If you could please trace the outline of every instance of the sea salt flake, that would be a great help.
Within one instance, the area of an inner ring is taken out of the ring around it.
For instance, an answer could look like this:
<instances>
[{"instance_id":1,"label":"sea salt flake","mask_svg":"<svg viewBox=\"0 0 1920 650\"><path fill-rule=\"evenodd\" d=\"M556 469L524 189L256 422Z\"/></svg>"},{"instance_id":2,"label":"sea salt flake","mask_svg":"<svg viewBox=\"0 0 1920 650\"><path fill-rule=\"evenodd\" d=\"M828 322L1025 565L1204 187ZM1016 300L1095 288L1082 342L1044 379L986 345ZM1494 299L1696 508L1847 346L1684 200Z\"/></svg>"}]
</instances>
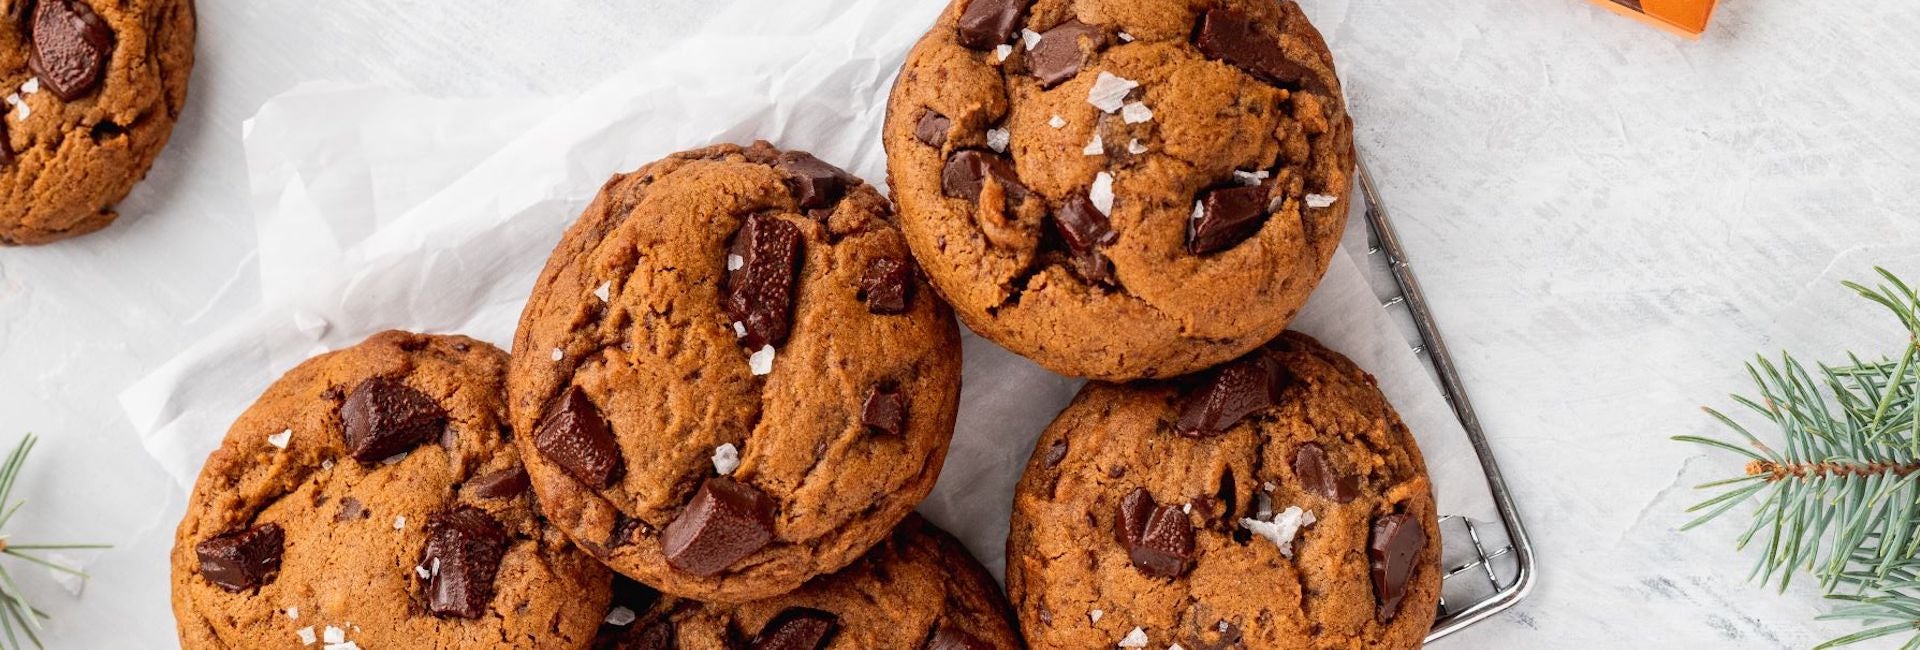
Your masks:
<instances>
[{"instance_id":1,"label":"sea salt flake","mask_svg":"<svg viewBox=\"0 0 1920 650\"><path fill-rule=\"evenodd\" d=\"M308 626L295 631L303 645L311 645L317 641L317 638L313 626Z\"/></svg>"},{"instance_id":2,"label":"sea salt flake","mask_svg":"<svg viewBox=\"0 0 1920 650\"><path fill-rule=\"evenodd\" d=\"M289 428L279 433L266 436L266 439L269 444L280 449L287 449L293 431Z\"/></svg>"},{"instance_id":3,"label":"sea salt flake","mask_svg":"<svg viewBox=\"0 0 1920 650\"><path fill-rule=\"evenodd\" d=\"M426 567L417 565L413 568L415 574L422 579L429 579L432 574Z\"/></svg>"},{"instance_id":4,"label":"sea salt flake","mask_svg":"<svg viewBox=\"0 0 1920 650\"><path fill-rule=\"evenodd\" d=\"M998 61L1003 63L1010 56L1013 50L1012 46L1007 44L1002 44L995 47L995 54Z\"/></svg>"},{"instance_id":5,"label":"sea salt flake","mask_svg":"<svg viewBox=\"0 0 1920 650\"><path fill-rule=\"evenodd\" d=\"M771 372L775 355L775 349L770 345L764 345L761 349L751 354L749 360L749 366L752 374L757 376L766 375Z\"/></svg>"},{"instance_id":6,"label":"sea salt flake","mask_svg":"<svg viewBox=\"0 0 1920 650\"><path fill-rule=\"evenodd\" d=\"M1130 124L1140 123L1150 121L1154 115L1151 109L1141 102L1135 101L1124 104L1120 112L1124 122Z\"/></svg>"},{"instance_id":7,"label":"sea salt flake","mask_svg":"<svg viewBox=\"0 0 1920 650\"><path fill-rule=\"evenodd\" d=\"M1168 650L1185 650L1183 646L1178 643L1174 643L1169 646Z\"/></svg>"},{"instance_id":8,"label":"sea salt flake","mask_svg":"<svg viewBox=\"0 0 1920 650\"><path fill-rule=\"evenodd\" d=\"M1060 116L1056 115L1051 117L1048 123L1051 127L1056 129L1063 128L1068 122Z\"/></svg>"},{"instance_id":9,"label":"sea salt flake","mask_svg":"<svg viewBox=\"0 0 1920 650\"><path fill-rule=\"evenodd\" d=\"M329 625L324 630L322 639L325 643L332 644L336 644L345 642L345 631L341 628Z\"/></svg>"},{"instance_id":10,"label":"sea salt flake","mask_svg":"<svg viewBox=\"0 0 1920 650\"><path fill-rule=\"evenodd\" d=\"M331 469L334 465L334 461L331 459L324 459L321 464L323 469Z\"/></svg>"},{"instance_id":11,"label":"sea salt flake","mask_svg":"<svg viewBox=\"0 0 1920 650\"><path fill-rule=\"evenodd\" d=\"M1090 89L1088 99L1090 103L1104 112L1111 113L1121 109L1125 102L1126 95L1139 86L1138 83L1101 70Z\"/></svg>"},{"instance_id":12,"label":"sea salt flake","mask_svg":"<svg viewBox=\"0 0 1920 650\"><path fill-rule=\"evenodd\" d=\"M1104 154L1104 144L1100 133L1095 133L1093 137L1083 150L1083 154L1089 156L1095 156Z\"/></svg>"},{"instance_id":13,"label":"sea salt flake","mask_svg":"<svg viewBox=\"0 0 1920 650\"><path fill-rule=\"evenodd\" d=\"M299 610L297 606L291 606L285 609L286 614L290 619L297 620L299 617Z\"/></svg>"},{"instance_id":14,"label":"sea salt flake","mask_svg":"<svg viewBox=\"0 0 1920 650\"><path fill-rule=\"evenodd\" d=\"M439 574L440 566L440 558L433 558L429 573L430 576L436 576ZM356 631L358 631L358 626L356 626Z\"/></svg>"},{"instance_id":15,"label":"sea salt flake","mask_svg":"<svg viewBox=\"0 0 1920 650\"><path fill-rule=\"evenodd\" d=\"M565 356L564 352L561 348L555 347L551 353L551 359L557 362L563 360Z\"/></svg>"},{"instance_id":16,"label":"sea salt flake","mask_svg":"<svg viewBox=\"0 0 1920 650\"><path fill-rule=\"evenodd\" d=\"M747 334L743 323L739 321L735 321L731 325L736 338L742 338Z\"/></svg>"},{"instance_id":17,"label":"sea salt flake","mask_svg":"<svg viewBox=\"0 0 1920 650\"><path fill-rule=\"evenodd\" d=\"M1317 194L1310 193L1305 196L1305 201L1308 207L1318 209L1330 207L1337 201L1337 197L1329 195Z\"/></svg>"},{"instance_id":18,"label":"sea salt flake","mask_svg":"<svg viewBox=\"0 0 1920 650\"><path fill-rule=\"evenodd\" d=\"M1124 42L1133 42L1135 39L1135 37L1129 33L1125 32L1119 32L1118 37Z\"/></svg>"},{"instance_id":19,"label":"sea salt flake","mask_svg":"<svg viewBox=\"0 0 1920 650\"><path fill-rule=\"evenodd\" d=\"M1190 216L1190 221L1197 222L1203 218L1205 213L1203 203L1200 201L1195 201L1194 208Z\"/></svg>"},{"instance_id":20,"label":"sea salt flake","mask_svg":"<svg viewBox=\"0 0 1920 650\"><path fill-rule=\"evenodd\" d=\"M994 151L1003 154L1010 143L1010 130L1003 128L989 129L986 133L986 140L989 147Z\"/></svg>"},{"instance_id":21,"label":"sea salt flake","mask_svg":"<svg viewBox=\"0 0 1920 650\"><path fill-rule=\"evenodd\" d=\"M602 283L595 289L594 294L597 298L603 302L610 301L611 282L607 281Z\"/></svg>"},{"instance_id":22,"label":"sea salt flake","mask_svg":"<svg viewBox=\"0 0 1920 650\"><path fill-rule=\"evenodd\" d=\"M1149 641L1145 631L1139 627L1135 627L1116 644L1118 647L1129 648L1142 648L1146 647Z\"/></svg>"},{"instance_id":23,"label":"sea salt flake","mask_svg":"<svg viewBox=\"0 0 1920 650\"><path fill-rule=\"evenodd\" d=\"M47 572L62 589L73 596L79 596L83 593L85 585L85 577L68 572L47 567ZM52 552L47 557L52 563L65 567L81 567L83 563L76 557L61 552Z\"/></svg>"},{"instance_id":24,"label":"sea salt flake","mask_svg":"<svg viewBox=\"0 0 1920 650\"><path fill-rule=\"evenodd\" d=\"M1249 186L1254 186L1260 184L1270 176L1269 172L1262 170L1251 172L1240 170L1234 170L1233 175L1236 181L1242 185Z\"/></svg>"},{"instance_id":25,"label":"sea salt flake","mask_svg":"<svg viewBox=\"0 0 1920 650\"><path fill-rule=\"evenodd\" d=\"M393 528L396 530L401 530L405 528L406 522L406 516L396 516L393 522Z\"/></svg>"},{"instance_id":26,"label":"sea salt flake","mask_svg":"<svg viewBox=\"0 0 1920 650\"><path fill-rule=\"evenodd\" d=\"M1192 503L1182 504L1182 510L1183 514L1191 514L1192 507Z\"/></svg>"},{"instance_id":27,"label":"sea salt flake","mask_svg":"<svg viewBox=\"0 0 1920 650\"><path fill-rule=\"evenodd\" d=\"M324 646L322 650L361 650L360 646L355 642L348 641L343 643L331 644Z\"/></svg>"},{"instance_id":28,"label":"sea salt flake","mask_svg":"<svg viewBox=\"0 0 1920 650\"><path fill-rule=\"evenodd\" d=\"M1104 611L1100 609L1092 609L1089 613L1090 622L1097 623L1104 615Z\"/></svg>"},{"instance_id":29,"label":"sea salt flake","mask_svg":"<svg viewBox=\"0 0 1920 650\"><path fill-rule=\"evenodd\" d=\"M22 102L17 105L18 111L17 120L24 121L30 117L31 113L31 109L27 103Z\"/></svg>"},{"instance_id":30,"label":"sea salt flake","mask_svg":"<svg viewBox=\"0 0 1920 650\"><path fill-rule=\"evenodd\" d=\"M716 472L721 476L729 475L740 465L740 461L737 447L731 443L723 443L715 448L712 458L712 462Z\"/></svg>"},{"instance_id":31,"label":"sea salt flake","mask_svg":"<svg viewBox=\"0 0 1920 650\"><path fill-rule=\"evenodd\" d=\"M1102 214L1110 216L1115 201L1112 176L1104 171L1097 174L1089 190L1089 200Z\"/></svg>"},{"instance_id":32,"label":"sea salt flake","mask_svg":"<svg viewBox=\"0 0 1920 650\"><path fill-rule=\"evenodd\" d=\"M1267 492L1272 492L1277 490L1277 485L1271 481L1262 483L1263 490Z\"/></svg>"},{"instance_id":33,"label":"sea salt flake","mask_svg":"<svg viewBox=\"0 0 1920 650\"><path fill-rule=\"evenodd\" d=\"M1022 29L1021 36L1023 44L1027 50L1031 51L1039 44L1043 37L1041 34L1029 29Z\"/></svg>"},{"instance_id":34,"label":"sea salt flake","mask_svg":"<svg viewBox=\"0 0 1920 650\"><path fill-rule=\"evenodd\" d=\"M1301 527L1312 523L1314 519L1312 515L1297 506L1290 506L1285 510L1275 515L1270 522L1251 518L1242 518L1239 523L1241 527L1272 542L1279 550L1284 557L1293 558L1292 542Z\"/></svg>"},{"instance_id":35,"label":"sea salt flake","mask_svg":"<svg viewBox=\"0 0 1920 650\"><path fill-rule=\"evenodd\" d=\"M609 612L603 621L607 624L617 626L624 626L629 625L635 621L637 617L635 613L630 609L623 606L615 606Z\"/></svg>"},{"instance_id":36,"label":"sea salt flake","mask_svg":"<svg viewBox=\"0 0 1920 650\"><path fill-rule=\"evenodd\" d=\"M728 271L738 270L744 266L744 260L742 256L735 254L729 254L726 263L726 267Z\"/></svg>"},{"instance_id":37,"label":"sea salt flake","mask_svg":"<svg viewBox=\"0 0 1920 650\"><path fill-rule=\"evenodd\" d=\"M37 77L31 77L23 83L20 88L21 92L25 94L32 94L38 92L40 88L40 83Z\"/></svg>"},{"instance_id":38,"label":"sea salt flake","mask_svg":"<svg viewBox=\"0 0 1920 650\"><path fill-rule=\"evenodd\" d=\"M16 105L21 102L21 98L18 93L14 93L7 96L4 101L10 106Z\"/></svg>"},{"instance_id":39,"label":"sea salt flake","mask_svg":"<svg viewBox=\"0 0 1920 650\"><path fill-rule=\"evenodd\" d=\"M1137 138L1131 140L1128 145L1128 153L1135 155L1143 154L1148 151L1148 147L1142 143Z\"/></svg>"}]
</instances>

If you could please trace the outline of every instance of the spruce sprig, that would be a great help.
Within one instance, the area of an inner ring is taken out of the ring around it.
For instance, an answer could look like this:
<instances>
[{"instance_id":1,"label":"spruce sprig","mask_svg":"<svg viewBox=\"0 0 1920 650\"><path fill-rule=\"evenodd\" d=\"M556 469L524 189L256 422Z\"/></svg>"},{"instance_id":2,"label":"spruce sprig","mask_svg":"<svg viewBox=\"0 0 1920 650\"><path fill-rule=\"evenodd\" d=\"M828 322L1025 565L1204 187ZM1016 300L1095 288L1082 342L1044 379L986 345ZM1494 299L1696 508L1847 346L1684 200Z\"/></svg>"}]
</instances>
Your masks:
<instances>
[{"instance_id":1,"label":"spruce sprig","mask_svg":"<svg viewBox=\"0 0 1920 650\"><path fill-rule=\"evenodd\" d=\"M1732 417L1711 408L1703 409L1737 435L1727 439L1685 435L1673 439L1734 453L1747 458L1742 474L1696 487L1720 492L1687 510L1702 513L1681 528L1690 529L1718 517L1738 505L1758 499L1752 522L1737 539L1737 549L1762 541L1751 577L1785 590L1799 570L1810 572L1828 598L1844 602L1821 619L1860 620L1869 628L1822 644L1823 649L1904 632L1916 634L1904 647L1920 648L1920 539L1920 297L1913 288L1885 269L1875 268L1883 281L1872 287L1847 281L1846 288L1892 312L1909 335L1899 356L1871 362L1850 354L1845 364L1810 369L1787 353L1776 363L1762 356L1746 365L1759 393L1756 399L1734 394L1731 399L1779 429L1779 444L1769 445Z\"/></svg>"},{"instance_id":2,"label":"spruce sprig","mask_svg":"<svg viewBox=\"0 0 1920 650\"><path fill-rule=\"evenodd\" d=\"M0 465L0 554L87 579L87 573L40 556L39 551L110 548L108 545L86 544L13 544L4 527L27 501L13 499L13 488L37 439L33 434L26 434ZM24 635L36 648L43 647L37 633L41 629L41 620L49 616L32 606L4 564L0 562L0 634L5 634L5 648L22 648L18 635Z\"/></svg>"}]
</instances>

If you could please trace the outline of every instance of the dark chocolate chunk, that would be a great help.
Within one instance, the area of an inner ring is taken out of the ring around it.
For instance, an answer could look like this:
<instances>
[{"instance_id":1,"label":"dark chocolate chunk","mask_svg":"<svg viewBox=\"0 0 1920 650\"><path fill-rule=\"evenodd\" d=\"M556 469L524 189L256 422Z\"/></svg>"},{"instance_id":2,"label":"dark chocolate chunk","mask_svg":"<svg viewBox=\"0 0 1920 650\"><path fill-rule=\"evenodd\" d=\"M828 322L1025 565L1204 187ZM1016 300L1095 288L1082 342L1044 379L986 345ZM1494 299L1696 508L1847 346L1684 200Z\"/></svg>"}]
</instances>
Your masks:
<instances>
[{"instance_id":1,"label":"dark chocolate chunk","mask_svg":"<svg viewBox=\"0 0 1920 650\"><path fill-rule=\"evenodd\" d=\"M409 451L420 444L437 437L446 428L447 418L444 409L428 396L393 377L374 377L361 382L351 392L341 407L345 442L352 457L362 462L371 463Z\"/></svg>"},{"instance_id":2,"label":"dark chocolate chunk","mask_svg":"<svg viewBox=\"0 0 1920 650\"><path fill-rule=\"evenodd\" d=\"M749 646L753 650L817 650L825 647L838 630L839 625L837 617L831 613L816 609L801 607L790 607L780 612L755 635Z\"/></svg>"},{"instance_id":3,"label":"dark chocolate chunk","mask_svg":"<svg viewBox=\"0 0 1920 650\"><path fill-rule=\"evenodd\" d=\"M882 257L870 260L860 282L860 296L866 303L870 312L877 314L898 314L906 312L912 285L911 262L899 259Z\"/></svg>"},{"instance_id":4,"label":"dark chocolate chunk","mask_svg":"<svg viewBox=\"0 0 1920 650\"><path fill-rule=\"evenodd\" d=\"M32 45L28 57L28 64L42 84L64 101L74 101L91 93L99 86L109 62L114 43L114 35L109 25L81 0L39 0L33 14L31 28Z\"/></svg>"},{"instance_id":5,"label":"dark chocolate chunk","mask_svg":"<svg viewBox=\"0 0 1920 650\"><path fill-rule=\"evenodd\" d=\"M1022 22L1031 0L972 0L960 16L957 29L958 43L971 49L984 51L991 50L999 45L1008 43Z\"/></svg>"},{"instance_id":6,"label":"dark chocolate chunk","mask_svg":"<svg viewBox=\"0 0 1920 650\"><path fill-rule=\"evenodd\" d=\"M848 187L855 184L855 179L842 169L827 163L807 152L794 151L780 154L776 161L776 167L788 175L788 184L800 208L804 209L829 207L837 203L844 195Z\"/></svg>"},{"instance_id":7,"label":"dark chocolate chunk","mask_svg":"<svg viewBox=\"0 0 1920 650\"><path fill-rule=\"evenodd\" d=\"M1358 496L1358 476L1341 476L1328 459L1324 449L1316 443L1306 443L1297 448L1291 463L1292 470L1305 489L1339 503L1349 503Z\"/></svg>"},{"instance_id":8,"label":"dark chocolate chunk","mask_svg":"<svg viewBox=\"0 0 1920 650\"><path fill-rule=\"evenodd\" d=\"M955 152L945 165L942 175L942 193L947 196L978 202L986 181L990 177L1003 189L1004 195L1009 201L1016 204L1025 199L1028 194L1027 188L1021 184L1011 163L1004 158L978 150L969 149Z\"/></svg>"},{"instance_id":9,"label":"dark chocolate chunk","mask_svg":"<svg viewBox=\"0 0 1920 650\"><path fill-rule=\"evenodd\" d=\"M678 650L677 627L671 618L663 616L624 626L614 626L603 624L592 646L593 650Z\"/></svg>"},{"instance_id":10,"label":"dark chocolate chunk","mask_svg":"<svg viewBox=\"0 0 1920 650\"><path fill-rule=\"evenodd\" d=\"M1224 7L1217 7L1207 11L1194 35L1194 44L1207 57L1224 61L1270 84L1287 87L1294 87L1314 83L1313 70L1286 57L1277 38L1262 35L1259 24L1243 13Z\"/></svg>"},{"instance_id":11,"label":"dark chocolate chunk","mask_svg":"<svg viewBox=\"0 0 1920 650\"><path fill-rule=\"evenodd\" d=\"M898 386L890 382L871 387L862 407L861 421L871 433L888 435L899 435L905 430L906 404Z\"/></svg>"},{"instance_id":12,"label":"dark chocolate chunk","mask_svg":"<svg viewBox=\"0 0 1920 650\"><path fill-rule=\"evenodd\" d=\"M1376 518L1368 550L1371 577L1379 607L1378 616L1381 621L1390 620L1395 616L1415 570L1415 564L1426 542L1426 534L1419 522L1408 514L1391 514Z\"/></svg>"},{"instance_id":13,"label":"dark chocolate chunk","mask_svg":"<svg viewBox=\"0 0 1920 650\"><path fill-rule=\"evenodd\" d=\"M430 569L426 587L428 610L436 616L475 619L485 615L495 592L495 579L510 539L500 524L484 511L472 506L462 506L434 517L428 526L429 538L419 566Z\"/></svg>"},{"instance_id":14,"label":"dark chocolate chunk","mask_svg":"<svg viewBox=\"0 0 1920 650\"><path fill-rule=\"evenodd\" d=\"M1186 249L1192 254L1206 254L1229 249L1256 233L1267 215L1268 189L1267 185L1225 187L1212 190L1200 199L1199 213L1190 222Z\"/></svg>"},{"instance_id":15,"label":"dark chocolate chunk","mask_svg":"<svg viewBox=\"0 0 1920 650\"><path fill-rule=\"evenodd\" d=\"M1143 488L1136 488L1121 500L1115 522L1116 540L1127 550L1132 564L1145 575L1164 578L1178 577L1188 569L1194 548L1194 531L1186 513L1174 506L1157 506L1151 495Z\"/></svg>"},{"instance_id":16,"label":"dark chocolate chunk","mask_svg":"<svg viewBox=\"0 0 1920 650\"><path fill-rule=\"evenodd\" d=\"M230 592L244 591L272 582L280 568L284 542L284 532L276 523L265 523L241 530L226 533L203 541L196 545L200 573L208 581Z\"/></svg>"},{"instance_id":17,"label":"dark chocolate chunk","mask_svg":"<svg viewBox=\"0 0 1920 650\"><path fill-rule=\"evenodd\" d=\"M513 467L482 475L469 481L471 487L475 496L484 499L504 499L516 497L524 493L529 486L529 477L522 467Z\"/></svg>"},{"instance_id":18,"label":"dark chocolate chunk","mask_svg":"<svg viewBox=\"0 0 1920 650\"><path fill-rule=\"evenodd\" d=\"M1041 39L1029 52L1026 59L1028 70L1041 84L1043 88L1051 88L1078 74L1089 53L1097 50L1105 45L1105 32L1100 28L1072 19L1041 34Z\"/></svg>"},{"instance_id":19,"label":"dark chocolate chunk","mask_svg":"<svg viewBox=\"0 0 1920 650\"><path fill-rule=\"evenodd\" d=\"M334 518L334 522L344 522L369 518L370 514L361 501L348 495L340 500L340 508Z\"/></svg>"},{"instance_id":20,"label":"dark chocolate chunk","mask_svg":"<svg viewBox=\"0 0 1920 650\"><path fill-rule=\"evenodd\" d=\"M737 561L759 550L771 541L775 506L766 495L754 487L723 477L709 477L692 499L665 529L662 538L662 549L670 566L683 572L704 577L719 573Z\"/></svg>"},{"instance_id":21,"label":"dark chocolate chunk","mask_svg":"<svg viewBox=\"0 0 1920 650\"><path fill-rule=\"evenodd\" d=\"M926 650L994 650L994 646L967 632L942 624L931 635L926 645Z\"/></svg>"},{"instance_id":22,"label":"dark chocolate chunk","mask_svg":"<svg viewBox=\"0 0 1920 650\"><path fill-rule=\"evenodd\" d=\"M1637 12L1644 12L1641 0L1611 0L1615 3L1633 10Z\"/></svg>"},{"instance_id":23,"label":"dark chocolate chunk","mask_svg":"<svg viewBox=\"0 0 1920 650\"><path fill-rule=\"evenodd\" d=\"M576 479L594 489L605 489L618 479L623 469L621 454L608 424L592 402L578 386L571 386L548 406L547 412L535 431L534 443L541 456L558 465Z\"/></svg>"},{"instance_id":24,"label":"dark chocolate chunk","mask_svg":"<svg viewBox=\"0 0 1920 650\"><path fill-rule=\"evenodd\" d=\"M1068 451L1068 443L1064 438L1055 441L1050 445L1045 460L1045 466L1050 469L1056 467L1064 458Z\"/></svg>"},{"instance_id":25,"label":"dark chocolate chunk","mask_svg":"<svg viewBox=\"0 0 1920 650\"><path fill-rule=\"evenodd\" d=\"M950 119L928 108L921 116L916 125L915 137L924 144L936 148L942 148L947 141L951 123Z\"/></svg>"},{"instance_id":26,"label":"dark chocolate chunk","mask_svg":"<svg viewBox=\"0 0 1920 650\"><path fill-rule=\"evenodd\" d=\"M1117 233L1112 230L1108 218L1092 205L1091 201L1084 196L1076 194L1067 198L1055 215L1054 222L1077 268L1085 279L1098 283L1112 285L1115 280L1110 261L1101 249L1117 240Z\"/></svg>"},{"instance_id":27,"label":"dark chocolate chunk","mask_svg":"<svg viewBox=\"0 0 1920 650\"><path fill-rule=\"evenodd\" d=\"M1189 437L1206 437L1223 433L1247 415L1278 403L1283 381L1281 366L1259 350L1217 370L1207 383L1190 396L1175 426L1176 433Z\"/></svg>"},{"instance_id":28,"label":"dark chocolate chunk","mask_svg":"<svg viewBox=\"0 0 1920 650\"><path fill-rule=\"evenodd\" d=\"M735 236L730 253L740 258L739 267L729 272L726 309L730 317L743 324L746 332L742 342L750 349L757 350L766 345L777 345L785 341L790 331L791 315L803 237L798 226L771 215L756 214L748 218Z\"/></svg>"}]
</instances>

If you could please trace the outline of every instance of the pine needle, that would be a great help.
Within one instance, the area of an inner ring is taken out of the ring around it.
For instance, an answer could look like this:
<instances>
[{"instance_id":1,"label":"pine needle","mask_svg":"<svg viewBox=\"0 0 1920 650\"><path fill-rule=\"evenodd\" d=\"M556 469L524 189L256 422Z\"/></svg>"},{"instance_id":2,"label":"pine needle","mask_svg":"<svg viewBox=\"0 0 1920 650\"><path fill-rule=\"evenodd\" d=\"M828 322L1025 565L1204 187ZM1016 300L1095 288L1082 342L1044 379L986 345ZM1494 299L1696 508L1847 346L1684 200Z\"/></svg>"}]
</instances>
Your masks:
<instances>
[{"instance_id":1,"label":"pine needle","mask_svg":"<svg viewBox=\"0 0 1920 650\"><path fill-rule=\"evenodd\" d=\"M28 455L37 442L37 436L26 434L15 446L0 465L0 557L12 557L85 579L88 575L79 569L25 552L41 550L98 549L110 547L97 544L11 544L3 528L26 501L12 499L15 484L24 468ZM30 603L4 563L0 563L0 634L5 638L0 650L22 649L21 636L36 649L44 647L37 633L42 628L41 621L48 616Z\"/></svg>"}]
</instances>

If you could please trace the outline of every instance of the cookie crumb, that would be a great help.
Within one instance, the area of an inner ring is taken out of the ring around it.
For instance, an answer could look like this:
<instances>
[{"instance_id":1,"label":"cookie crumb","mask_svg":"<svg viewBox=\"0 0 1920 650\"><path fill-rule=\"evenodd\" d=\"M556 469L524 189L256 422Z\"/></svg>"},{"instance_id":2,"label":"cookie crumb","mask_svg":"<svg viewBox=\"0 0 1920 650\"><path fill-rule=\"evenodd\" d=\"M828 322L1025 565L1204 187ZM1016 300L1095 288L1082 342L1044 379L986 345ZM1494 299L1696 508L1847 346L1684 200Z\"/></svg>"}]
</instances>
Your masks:
<instances>
[{"instance_id":1,"label":"cookie crumb","mask_svg":"<svg viewBox=\"0 0 1920 650\"><path fill-rule=\"evenodd\" d=\"M1039 44L1042 39L1042 35L1030 29L1021 29L1021 36L1023 44L1027 50L1031 51Z\"/></svg>"},{"instance_id":2,"label":"cookie crumb","mask_svg":"<svg viewBox=\"0 0 1920 650\"><path fill-rule=\"evenodd\" d=\"M1093 609L1089 611L1089 618L1091 623L1098 623L1104 615L1104 611L1100 609Z\"/></svg>"},{"instance_id":3,"label":"cookie crumb","mask_svg":"<svg viewBox=\"0 0 1920 650\"><path fill-rule=\"evenodd\" d=\"M556 362L563 360L565 356L564 352L561 348L555 347L551 353L551 359Z\"/></svg>"},{"instance_id":4,"label":"cookie crumb","mask_svg":"<svg viewBox=\"0 0 1920 650\"><path fill-rule=\"evenodd\" d=\"M995 47L995 56L999 62L1005 62L1012 52L1012 46L1007 44L1002 44Z\"/></svg>"},{"instance_id":5,"label":"cookie crumb","mask_svg":"<svg viewBox=\"0 0 1920 650\"><path fill-rule=\"evenodd\" d=\"M629 625L637 619L636 614L630 609L623 606L615 606L608 613L604 620L606 624L617 626L624 626Z\"/></svg>"},{"instance_id":6,"label":"cookie crumb","mask_svg":"<svg viewBox=\"0 0 1920 650\"><path fill-rule=\"evenodd\" d=\"M1128 648L1143 648L1147 646L1148 642L1148 638L1143 629L1139 627L1135 627L1115 645L1119 647Z\"/></svg>"},{"instance_id":7,"label":"cookie crumb","mask_svg":"<svg viewBox=\"0 0 1920 650\"><path fill-rule=\"evenodd\" d=\"M761 349L751 354L749 361L750 372L757 376L766 375L771 372L775 354L774 348L770 345L764 345Z\"/></svg>"},{"instance_id":8,"label":"cookie crumb","mask_svg":"<svg viewBox=\"0 0 1920 650\"><path fill-rule=\"evenodd\" d=\"M724 443L716 447L712 457L712 461L715 471L722 476L730 475L739 466L740 461L737 447L731 443Z\"/></svg>"},{"instance_id":9,"label":"cookie crumb","mask_svg":"<svg viewBox=\"0 0 1920 650\"><path fill-rule=\"evenodd\" d=\"M396 530L401 530L405 528L406 522L406 517L402 515L403 516L396 516L393 522L393 528Z\"/></svg>"},{"instance_id":10,"label":"cookie crumb","mask_svg":"<svg viewBox=\"0 0 1920 650\"><path fill-rule=\"evenodd\" d=\"M1125 123L1132 124L1150 121L1154 115L1151 109L1138 100L1124 104L1120 113Z\"/></svg>"},{"instance_id":11,"label":"cookie crumb","mask_svg":"<svg viewBox=\"0 0 1920 650\"><path fill-rule=\"evenodd\" d=\"M1095 133L1090 141L1083 150L1083 154L1089 156L1095 156L1104 154L1104 144L1100 133Z\"/></svg>"},{"instance_id":12,"label":"cookie crumb","mask_svg":"<svg viewBox=\"0 0 1920 650\"><path fill-rule=\"evenodd\" d=\"M303 645L311 645L317 641L317 638L313 626L307 626L295 631Z\"/></svg>"},{"instance_id":13,"label":"cookie crumb","mask_svg":"<svg viewBox=\"0 0 1920 650\"><path fill-rule=\"evenodd\" d=\"M287 449L293 431L289 428L279 433L266 436L266 439L269 444L280 449Z\"/></svg>"},{"instance_id":14,"label":"cookie crumb","mask_svg":"<svg viewBox=\"0 0 1920 650\"><path fill-rule=\"evenodd\" d=\"M1112 113L1122 108L1126 97L1133 89L1140 87L1138 83L1112 74L1102 70L1089 90L1088 102L1106 113Z\"/></svg>"},{"instance_id":15,"label":"cookie crumb","mask_svg":"<svg viewBox=\"0 0 1920 650\"><path fill-rule=\"evenodd\" d=\"M726 270L733 271L741 269L744 265L744 258L736 254L728 254L726 262Z\"/></svg>"},{"instance_id":16,"label":"cookie crumb","mask_svg":"<svg viewBox=\"0 0 1920 650\"><path fill-rule=\"evenodd\" d=\"M1051 127L1056 129L1063 128L1067 123L1065 119L1058 115L1054 115L1050 119L1048 123Z\"/></svg>"},{"instance_id":17,"label":"cookie crumb","mask_svg":"<svg viewBox=\"0 0 1920 650\"><path fill-rule=\"evenodd\" d=\"M605 281L595 289L594 294L601 302L610 302L611 281Z\"/></svg>"},{"instance_id":18,"label":"cookie crumb","mask_svg":"<svg viewBox=\"0 0 1920 650\"><path fill-rule=\"evenodd\" d=\"M1329 195L1308 193L1305 197L1306 204L1310 208L1320 209L1330 207L1337 201L1336 197Z\"/></svg>"},{"instance_id":19,"label":"cookie crumb","mask_svg":"<svg viewBox=\"0 0 1920 650\"><path fill-rule=\"evenodd\" d=\"M1143 154L1148 151L1148 147L1142 143L1137 138L1131 140L1128 145L1128 150L1130 154L1137 155Z\"/></svg>"},{"instance_id":20,"label":"cookie crumb","mask_svg":"<svg viewBox=\"0 0 1920 650\"><path fill-rule=\"evenodd\" d=\"M989 147L997 153L1004 153L1010 143L1010 130L1005 128L989 129L986 133L986 140Z\"/></svg>"},{"instance_id":21,"label":"cookie crumb","mask_svg":"<svg viewBox=\"0 0 1920 650\"><path fill-rule=\"evenodd\" d=\"M1113 177L1105 171L1097 173L1089 191L1089 200L1102 214L1110 216L1115 200L1113 188Z\"/></svg>"}]
</instances>

